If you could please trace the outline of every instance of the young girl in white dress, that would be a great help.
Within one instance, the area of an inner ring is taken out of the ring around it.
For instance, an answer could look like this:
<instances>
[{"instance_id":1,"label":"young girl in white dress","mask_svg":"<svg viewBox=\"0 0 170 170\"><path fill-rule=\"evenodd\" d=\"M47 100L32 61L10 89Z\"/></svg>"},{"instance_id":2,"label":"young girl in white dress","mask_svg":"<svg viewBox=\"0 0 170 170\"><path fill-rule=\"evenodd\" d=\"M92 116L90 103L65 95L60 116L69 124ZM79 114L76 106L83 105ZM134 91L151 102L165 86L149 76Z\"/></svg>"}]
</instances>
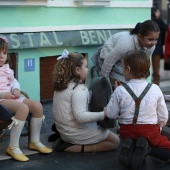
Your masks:
<instances>
[{"instance_id":1,"label":"young girl in white dress","mask_svg":"<svg viewBox=\"0 0 170 170\"><path fill-rule=\"evenodd\" d=\"M104 111L98 112L89 112L88 109L89 99L90 101L88 89L85 83L84 83L86 79L88 74L88 70L87 61L86 57L79 53L71 53L69 54L67 50L64 50L62 56L59 57L57 63L54 68L53 77L54 90L53 105L53 109L54 119L56 127L60 134L60 138L56 143L54 147L55 151L80 152L92 152L107 151L116 149L119 145L119 137L115 134L108 130L101 127L97 125L97 121L104 120L105 116L106 116Z\"/></svg>"}]
</instances>

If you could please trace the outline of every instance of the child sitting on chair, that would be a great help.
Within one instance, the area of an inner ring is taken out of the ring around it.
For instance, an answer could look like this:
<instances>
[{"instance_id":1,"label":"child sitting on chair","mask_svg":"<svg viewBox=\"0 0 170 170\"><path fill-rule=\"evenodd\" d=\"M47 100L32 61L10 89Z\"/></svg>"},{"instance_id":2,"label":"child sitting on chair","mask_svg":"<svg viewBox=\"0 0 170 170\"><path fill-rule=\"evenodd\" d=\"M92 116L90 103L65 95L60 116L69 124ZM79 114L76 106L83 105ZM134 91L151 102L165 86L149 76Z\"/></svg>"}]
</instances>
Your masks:
<instances>
[{"instance_id":1,"label":"child sitting on chair","mask_svg":"<svg viewBox=\"0 0 170 170\"><path fill-rule=\"evenodd\" d=\"M29 149L38 151L41 153L51 153L52 149L48 148L41 143L40 140L40 131L43 119L44 119L42 105L37 101L30 100L20 96L20 87L19 82L15 79L13 74L13 70L11 70L9 66L7 54L8 52L8 40L4 37L0 37L0 104L4 106L11 111L14 115L12 118L12 122L10 126L9 126L11 129L9 146L7 148L6 153L12 157L14 159L20 161L28 161L29 159L28 157L23 154L19 147L19 138L23 129L25 122L29 112L33 114L32 115L30 125L30 131L31 133L29 145Z\"/></svg>"},{"instance_id":2,"label":"child sitting on chair","mask_svg":"<svg viewBox=\"0 0 170 170\"><path fill-rule=\"evenodd\" d=\"M160 131L162 127L166 125L168 118L168 112L164 98L164 97L160 89L156 84L152 84L148 83L146 79L149 75L150 63L150 59L144 51L139 50L135 50L129 52L125 54L122 61L123 67L123 74L128 84L123 84L117 87L112 95L110 100L106 108L107 112L107 116L112 119L117 118L120 125L120 131L119 129L120 136L123 140L122 148L119 159L121 163L127 167L131 166L132 169L137 169L141 166L144 159L147 154L151 149L148 144L153 147L156 147L164 153L163 155L167 154L169 161L170 159L170 141L165 136L161 135Z\"/></svg>"}]
</instances>

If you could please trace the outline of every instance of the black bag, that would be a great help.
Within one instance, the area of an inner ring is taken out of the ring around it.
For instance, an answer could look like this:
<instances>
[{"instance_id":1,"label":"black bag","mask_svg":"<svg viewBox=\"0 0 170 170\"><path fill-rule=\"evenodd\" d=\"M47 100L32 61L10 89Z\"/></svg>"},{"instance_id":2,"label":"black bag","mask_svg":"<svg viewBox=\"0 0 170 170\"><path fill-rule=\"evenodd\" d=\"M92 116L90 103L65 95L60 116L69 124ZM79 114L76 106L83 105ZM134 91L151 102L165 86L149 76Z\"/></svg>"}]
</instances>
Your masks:
<instances>
[{"instance_id":1,"label":"black bag","mask_svg":"<svg viewBox=\"0 0 170 170\"><path fill-rule=\"evenodd\" d=\"M92 93L89 105L89 111L94 112L98 112L103 111L103 109L108 103L110 99L112 92L111 84L110 83L106 77L95 77L92 81L90 85L89 89L91 92ZM115 120L107 118L105 120L97 122L103 127L106 128L113 128L117 125L116 124Z\"/></svg>"}]
</instances>

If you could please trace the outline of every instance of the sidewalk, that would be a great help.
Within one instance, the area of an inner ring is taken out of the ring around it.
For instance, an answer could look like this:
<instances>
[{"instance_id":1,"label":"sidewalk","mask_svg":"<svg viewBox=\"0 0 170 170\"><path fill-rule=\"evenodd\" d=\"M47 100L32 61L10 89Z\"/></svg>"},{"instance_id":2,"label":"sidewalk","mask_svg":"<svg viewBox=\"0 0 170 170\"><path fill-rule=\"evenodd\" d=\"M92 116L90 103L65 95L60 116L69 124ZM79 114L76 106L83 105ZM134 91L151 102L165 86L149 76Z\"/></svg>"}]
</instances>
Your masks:
<instances>
[{"instance_id":1,"label":"sidewalk","mask_svg":"<svg viewBox=\"0 0 170 170\"><path fill-rule=\"evenodd\" d=\"M164 62L163 58L161 61L160 76L161 79L160 84L160 89L162 90L163 94L167 94L170 95L170 71L164 71L163 67L164 63ZM168 110L170 110L170 102L166 102Z\"/></svg>"},{"instance_id":2,"label":"sidewalk","mask_svg":"<svg viewBox=\"0 0 170 170\"><path fill-rule=\"evenodd\" d=\"M35 151L30 151L27 146L28 145L27 141L27 137L20 137L20 147L25 155L29 155L30 161L26 162L21 162L15 161L10 157L6 155L5 151L7 146L9 142L9 138L5 139L0 144L0 164L1 170L31 170L35 170L39 169L44 170L48 169L71 170L69 169L78 170L105 170L103 169L110 170L126 170L120 164L118 158L120 150L120 147L116 150L112 152L92 153L76 153L54 152L48 155L39 154ZM53 143L48 142L49 135L53 133L51 130L51 126L53 123L52 106L52 102L43 103L44 114L46 118L42 126L41 135L41 139L43 143L49 147L51 147ZM169 170L170 165L148 156L145 162L141 168L141 170L145 169L146 170ZM162 65L163 67L163 60L161 63L161 80L160 87L164 94L170 94L170 71L164 71ZM167 102L167 107L170 111L170 102Z\"/></svg>"}]
</instances>

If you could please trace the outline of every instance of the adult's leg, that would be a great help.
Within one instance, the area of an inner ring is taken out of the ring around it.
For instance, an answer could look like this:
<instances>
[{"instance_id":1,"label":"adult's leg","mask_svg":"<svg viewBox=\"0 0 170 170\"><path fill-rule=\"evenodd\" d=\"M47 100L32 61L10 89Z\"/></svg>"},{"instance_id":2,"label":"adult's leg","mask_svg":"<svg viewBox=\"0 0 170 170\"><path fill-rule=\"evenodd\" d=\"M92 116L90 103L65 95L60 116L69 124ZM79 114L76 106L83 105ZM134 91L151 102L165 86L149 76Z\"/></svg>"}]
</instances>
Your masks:
<instances>
[{"instance_id":1,"label":"adult's leg","mask_svg":"<svg viewBox=\"0 0 170 170\"><path fill-rule=\"evenodd\" d=\"M163 161L168 162L170 159L170 151L166 149L158 147L152 147L151 153L149 155L159 159Z\"/></svg>"},{"instance_id":2,"label":"adult's leg","mask_svg":"<svg viewBox=\"0 0 170 170\"><path fill-rule=\"evenodd\" d=\"M154 54L156 55L152 55L152 61L153 75L152 73L153 79L153 83L159 85L160 81L160 72L159 74L160 70L160 63L161 55Z\"/></svg>"}]
</instances>

